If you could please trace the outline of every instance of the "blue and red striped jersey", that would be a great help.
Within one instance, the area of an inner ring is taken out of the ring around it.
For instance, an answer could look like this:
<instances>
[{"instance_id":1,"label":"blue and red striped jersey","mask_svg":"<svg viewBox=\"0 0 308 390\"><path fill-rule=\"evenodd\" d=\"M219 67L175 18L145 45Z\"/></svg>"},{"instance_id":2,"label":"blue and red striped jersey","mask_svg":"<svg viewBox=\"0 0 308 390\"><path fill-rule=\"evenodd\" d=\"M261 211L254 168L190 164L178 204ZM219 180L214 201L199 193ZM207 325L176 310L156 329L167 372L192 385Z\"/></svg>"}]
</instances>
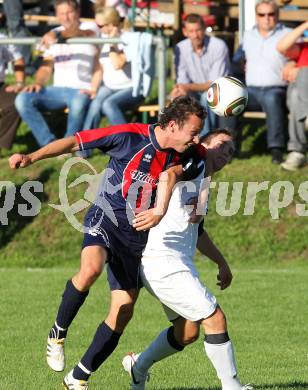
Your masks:
<instances>
[{"instance_id":1,"label":"blue and red striped jersey","mask_svg":"<svg viewBox=\"0 0 308 390\"><path fill-rule=\"evenodd\" d=\"M110 207L117 218L124 218L126 221L128 216L127 211L133 212L132 217L137 212L152 207L155 200L156 190L160 173L180 161L180 155L176 151L169 149L161 149L156 139L154 131L155 125L131 123L103 128L78 132L75 136L79 145L80 150L97 148L111 157L101 184L96 203L104 209Z\"/></svg>"}]
</instances>

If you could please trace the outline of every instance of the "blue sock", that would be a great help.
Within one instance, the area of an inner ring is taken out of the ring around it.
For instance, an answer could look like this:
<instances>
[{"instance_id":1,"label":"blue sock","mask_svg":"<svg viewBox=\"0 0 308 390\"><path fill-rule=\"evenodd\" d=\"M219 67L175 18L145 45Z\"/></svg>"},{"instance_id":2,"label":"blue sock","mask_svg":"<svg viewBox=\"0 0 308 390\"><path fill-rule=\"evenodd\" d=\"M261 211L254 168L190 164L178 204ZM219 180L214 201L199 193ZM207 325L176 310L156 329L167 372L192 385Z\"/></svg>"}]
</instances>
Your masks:
<instances>
[{"instance_id":1,"label":"blue sock","mask_svg":"<svg viewBox=\"0 0 308 390\"><path fill-rule=\"evenodd\" d=\"M77 314L80 308L84 302L89 292L89 291L82 292L76 289L71 280L69 280L66 285L59 308L56 320L57 325L63 329L67 329Z\"/></svg>"},{"instance_id":2,"label":"blue sock","mask_svg":"<svg viewBox=\"0 0 308 390\"><path fill-rule=\"evenodd\" d=\"M110 356L117 346L120 338L121 334L114 331L104 322L98 326L97 330L92 342L87 351L82 358L80 362L83 367L89 372L91 373L97 370L100 365ZM76 366L74 369L73 375L75 379L86 380L91 375L80 369L80 366Z\"/></svg>"}]
</instances>

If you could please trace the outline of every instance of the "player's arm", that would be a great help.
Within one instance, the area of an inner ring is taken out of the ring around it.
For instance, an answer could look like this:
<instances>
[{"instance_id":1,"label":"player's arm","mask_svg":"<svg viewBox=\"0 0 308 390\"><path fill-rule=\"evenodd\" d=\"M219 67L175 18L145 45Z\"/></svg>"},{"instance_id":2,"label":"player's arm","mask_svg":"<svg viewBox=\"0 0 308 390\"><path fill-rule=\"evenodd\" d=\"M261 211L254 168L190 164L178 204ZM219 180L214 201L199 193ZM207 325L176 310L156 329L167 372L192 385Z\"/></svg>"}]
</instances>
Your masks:
<instances>
[{"instance_id":1,"label":"player's arm","mask_svg":"<svg viewBox=\"0 0 308 390\"><path fill-rule=\"evenodd\" d=\"M229 266L226 260L223 255L211 239L208 234L205 230L203 230L197 241L197 248L202 254L206 256L212 261L217 264L219 271L217 277L218 281L217 285L222 289L226 288L231 285L232 279L232 274Z\"/></svg>"},{"instance_id":2,"label":"player's arm","mask_svg":"<svg viewBox=\"0 0 308 390\"><path fill-rule=\"evenodd\" d=\"M133 227L138 231L147 230L157 225L163 217L167 211L172 194L173 188L178 181L182 180L183 170L182 165L176 165L161 173L159 178L159 182L157 187L156 202L155 207L145 211L139 213L136 217L133 222Z\"/></svg>"},{"instance_id":3,"label":"player's arm","mask_svg":"<svg viewBox=\"0 0 308 390\"><path fill-rule=\"evenodd\" d=\"M57 140L46 145L34 152L29 154L16 154L12 155L9 159L9 164L10 168L14 169L23 168L28 166L40 160L48 158L57 156L65 153L74 152L79 150L79 146L75 137L71 136L72 137L68 137L61 139Z\"/></svg>"}]
</instances>

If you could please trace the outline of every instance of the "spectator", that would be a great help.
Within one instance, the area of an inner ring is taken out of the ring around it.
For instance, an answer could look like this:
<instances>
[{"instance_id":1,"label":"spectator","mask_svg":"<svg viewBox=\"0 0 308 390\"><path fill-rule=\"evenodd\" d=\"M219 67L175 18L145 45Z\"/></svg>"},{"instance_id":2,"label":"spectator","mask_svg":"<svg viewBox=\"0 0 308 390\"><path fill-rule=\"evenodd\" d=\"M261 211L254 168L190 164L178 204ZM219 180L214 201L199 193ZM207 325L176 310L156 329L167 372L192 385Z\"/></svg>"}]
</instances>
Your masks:
<instances>
[{"instance_id":1,"label":"spectator","mask_svg":"<svg viewBox=\"0 0 308 390\"><path fill-rule=\"evenodd\" d=\"M308 42L302 42L298 40L308 27L308 21L306 21L286 35L278 42L277 48L279 52L294 61L286 65L283 70L283 78L289 82L287 97L287 102L289 110L289 125L288 129L289 133L288 151L289 151L286 161L281 164L282 168L293 171L301 167L307 163L306 153L307 149L307 140L305 132L305 121L308 115Z\"/></svg>"},{"instance_id":2,"label":"spectator","mask_svg":"<svg viewBox=\"0 0 308 390\"><path fill-rule=\"evenodd\" d=\"M256 17L256 24L253 29L244 33L243 42L243 50L245 55L246 65L245 73L249 96L247 110L257 111L261 110L265 112L267 116L266 120L267 128L267 146L271 153L273 163L278 164L283 161L283 151L285 147L286 121L286 83L281 76L282 69L287 60L276 49L277 42L291 30L278 23L279 9L274 0L258 0L255 7Z\"/></svg>"},{"instance_id":3,"label":"spectator","mask_svg":"<svg viewBox=\"0 0 308 390\"><path fill-rule=\"evenodd\" d=\"M90 105L84 125L84 129L98 128L101 117L105 115L111 125L127 123L124 112L129 109L133 109L142 103L145 97L140 89L135 95L132 76L132 69L133 65L128 61L122 44L104 44L102 48L100 56L101 72L101 77L98 81L102 79L103 83L99 89L97 95ZM101 29L102 37L106 38L119 37L121 33L120 20L120 16L116 9L111 7L105 7L103 8L97 7L95 19L98 26ZM136 39L133 44L136 45Z\"/></svg>"},{"instance_id":4,"label":"spectator","mask_svg":"<svg viewBox=\"0 0 308 390\"><path fill-rule=\"evenodd\" d=\"M24 85L25 76L24 69L24 60L21 54L17 51L15 47L11 45L10 46L0 45L0 119L0 150L3 148L9 149L12 145L18 126L20 122L20 118L15 108L14 102L16 97L16 93L22 89ZM9 61L14 61L14 67L16 84L8 86L4 83L6 67ZM0 34L0 38L5 38L4 34Z\"/></svg>"},{"instance_id":5,"label":"spectator","mask_svg":"<svg viewBox=\"0 0 308 390\"><path fill-rule=\"evenodd\" d=\"M28 30L25 25L24 20L23 2L20 0L3 0L3 9L6 17L7 25L9 33L12 37L25 37L30 36L30 32ZM32 74L33 70L31 66L31 47L28 45L20 45L16 47L22 55L24 59L27 66L29 66L28 72Z\"/></svg>"},{"instance_id":6,"label":"spectator","mask_svg":"<svg viewBox=\"0 0 308 390\"><path fill-rule=\"evenodd\" d=\"M208 111L208 117L203 128L202 133L203 134L218 126L218 117L208 108L207 99L207 91L212 81L219 77L224 76L228 74L230 65L228 49L223 40L212 36L207 36L205 30L205 24L202 16L195 14L188 14L183 23L183 33L186 38L175 46L176 84L172 90L170 95L172 99L178 96L190 94L195 96ZM224 126L226 123L219 123L219 126Z\"/></svg>"},{"instance_id":7,"label":"spectator","mask_svg":"<svg viewBox=\"0 0 308 390\"><path fill-rule=\"evenodd\" d=\"M55 0L56 14L60 22L61 26L44 37L44 45L48 40L51 44L53 37L57 37L59 44L52 44L43 54L43 63L36 73L34 84L26 87L16 98L16 107L22 118L31 129L35 138L40 146L44 146L55 139L40 111L49 111L69 109L67 125L65 136L70 136L82 128L87 108L92 95L91 86L91 80L97 61L97 50L95 46L87 44L66 44L64 38L88 34L89 23L80 23L79 14L79 3L75 0ZM53 70L53 85L46 87Z\"/></svg>"}]
</instances>

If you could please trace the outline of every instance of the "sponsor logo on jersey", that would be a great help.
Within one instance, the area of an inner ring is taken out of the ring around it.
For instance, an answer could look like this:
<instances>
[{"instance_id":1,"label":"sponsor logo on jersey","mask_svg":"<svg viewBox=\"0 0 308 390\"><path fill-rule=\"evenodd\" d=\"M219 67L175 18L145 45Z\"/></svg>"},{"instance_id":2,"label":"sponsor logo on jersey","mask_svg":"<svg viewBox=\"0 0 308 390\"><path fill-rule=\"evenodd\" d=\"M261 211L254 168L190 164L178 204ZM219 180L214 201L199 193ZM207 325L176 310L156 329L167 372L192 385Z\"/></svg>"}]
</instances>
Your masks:
<instances>
[{"instance_id":1,"label":"sponsor logo on jersey","mask_svg":"<svg viewBox=\"0 0 308 390\"><path fill-rule=\"evenodd\" d=\"M152 185L156 185L157 181L158 180L148 173L146 173L136 170L131 170L130 173L132 180L135 180L143 183L147 183Z\"/></svg>"}]
</instances>

